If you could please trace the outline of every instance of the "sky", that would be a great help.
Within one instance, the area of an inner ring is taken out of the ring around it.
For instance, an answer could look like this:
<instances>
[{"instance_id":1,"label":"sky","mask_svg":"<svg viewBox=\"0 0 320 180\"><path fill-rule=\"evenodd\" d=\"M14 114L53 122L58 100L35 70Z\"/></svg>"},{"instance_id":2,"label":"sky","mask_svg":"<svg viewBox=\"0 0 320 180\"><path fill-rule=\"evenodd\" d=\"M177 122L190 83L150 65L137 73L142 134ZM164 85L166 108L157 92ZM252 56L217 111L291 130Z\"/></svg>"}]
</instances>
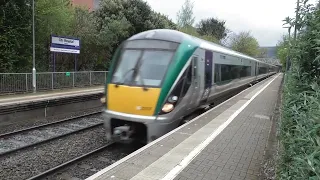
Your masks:
<instances>
[{"instance_id":1,"label":"sky","mask_svg":"<svg viewBox=\"0 0 320 180\"><path fill-rule=\"evenodd\" d=\"M283 22L282 21L285 17L289 16L293 18L295 15L296 0L193 0L194 4L195 25L200 20L205 18L214 17L226 21L226 27L236 34L242 31L251 31L251 33L258 41L260 46L275 46L282 36L288 32L285 28L282 27ZM145 0L154 10L169 16L169 18L176 22L177 13L181 8L185 1L186 0ZM309 2L314 2L317 0L311 0Z\"/></svg>"}]
</instances>

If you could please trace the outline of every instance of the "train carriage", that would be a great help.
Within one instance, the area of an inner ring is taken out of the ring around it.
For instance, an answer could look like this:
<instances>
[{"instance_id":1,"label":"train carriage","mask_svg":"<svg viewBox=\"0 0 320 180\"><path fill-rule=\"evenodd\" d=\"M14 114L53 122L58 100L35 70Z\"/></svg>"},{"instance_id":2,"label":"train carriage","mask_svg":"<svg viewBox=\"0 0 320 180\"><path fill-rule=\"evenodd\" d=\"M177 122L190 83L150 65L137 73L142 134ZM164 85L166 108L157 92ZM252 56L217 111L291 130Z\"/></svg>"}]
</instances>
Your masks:
<instances>
[{"instance_id":1,"label":"train carriage","mask_svg":"<svg viewBox=\"0 0 320 180\"><path fill-rule=\"evenodd\" d=\"M124 41L117 50L113 58L107 79L105 91L106 95L105 99L106 107L104 112L106 133L109 140L123 140L138 139L148 142L152 141L179 126L184 117L196 110L200 108L204 108L215 103L219 98L230 95L230 93L238 88L252 84L277 72L277 67L257 60L253 58L210 42L188 35L178 31L165 29L156 29L137 34Z\"/></svg>"}]
</instances>

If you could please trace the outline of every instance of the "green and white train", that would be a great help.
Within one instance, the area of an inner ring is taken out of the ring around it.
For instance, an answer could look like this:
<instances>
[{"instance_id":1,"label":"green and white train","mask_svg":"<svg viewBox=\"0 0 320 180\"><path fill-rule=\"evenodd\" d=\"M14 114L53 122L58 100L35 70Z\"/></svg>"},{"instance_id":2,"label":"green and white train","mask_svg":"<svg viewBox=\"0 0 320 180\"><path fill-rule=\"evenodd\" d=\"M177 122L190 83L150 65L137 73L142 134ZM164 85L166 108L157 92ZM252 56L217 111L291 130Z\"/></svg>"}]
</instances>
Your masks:
<instances>
[{"instance_id":1,"label":"green and white train","mask_svg":"<svg viewBox=\"0 0 320 180\"><path fill-rule=\"evenodd\" d=\"M273 65L262 62L256 59L213 43L194 37L178 31L165 29L157 29L139 33L131 37L122 43L114 54L112 62L107 79L105 91L106 95L105 100L106 105L104 113L105 117L105 126L108 140L128 140L137 139L150 142L176 128L186 116L198 109L210 106L216 102L221 98L229 95L236 90L252 84L260 80L268 77L278 72L278 67Z\"/></svg>"}]
</instances>

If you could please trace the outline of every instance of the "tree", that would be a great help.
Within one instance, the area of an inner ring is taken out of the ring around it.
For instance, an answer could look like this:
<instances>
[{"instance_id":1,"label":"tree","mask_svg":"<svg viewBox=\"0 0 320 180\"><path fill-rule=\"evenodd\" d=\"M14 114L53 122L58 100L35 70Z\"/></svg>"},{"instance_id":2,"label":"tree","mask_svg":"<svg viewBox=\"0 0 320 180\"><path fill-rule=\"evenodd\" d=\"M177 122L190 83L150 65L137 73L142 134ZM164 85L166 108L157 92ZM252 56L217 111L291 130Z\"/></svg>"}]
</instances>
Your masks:
<instances>
[{"instance_id":1,"label":"tree","mask_svg":"<svg viewBox=\"0 0 320 180\"><path fill-rule=\"evenodd\" d=\"M50 49L50 35L67 36L71 36L73 30L71 25L72 25L74 18L74 9L71 7L70 0L37 0L35 6L35 11L36 43L36 66L38 71L45 71L52 70L52 66L53 64ZM63 66L64 62L68 60L71 55L63 53L59 53L56 59L57 70L67 70Z\"/></svg>"},{"instance_id":2,"label":"tree","mask_svg":"<svg viewBox=\"0 0 320 180\"><path fill-rule=\"evenodd\" d=\"M82 7L75 7L71 5L71 0L36 0L35 8L36 42L36 66L38 72L45 71L52 71L53 59L53 54L50 50L50 35L65 36L75 37L80 39L81 49L81 54L77 55L77 70L106 70L113 54L115 50L124 40L133 35L146 30L162 28L177 29L176 24L166 16L160 13L153 11L147 3L142 0L101 0L99 10L89 13L88 8ZM5 0L0 2L0 72L30 72L32 65L32 36L31 29L32 27L31 0ZM56 71L69 71L74 69L74 61L75 57L73 54L59 53L55 53L55 57Z\"/></svg>"},{"instance_id":3,"label":"tree","mask_svg":"<svg viewBox=\"0 0 320 180\"><path fill-rule=\"evenodd\" d=\"M169 20L168 16L162 14L154 11L152 11L151 18L152 25L151 29L177 29L177 25L170 19Z\"/></svg>"},{"instance_id":4,"label":"tree","mask_svg":"<svg viewBox=\"0 0 320 180\"><path fill-rule=\"evenodd\" d=\"M130 0L128 1L126 0L122 2L124 9L124 11L123 12L126 18L130 23L131 25L130 31L130 36L137 33L150 29L152 26L151 18L152 14L152 11L150 6L145 2L141 0Z\"/></svg>"},{"instance_id":5,"label":"tree","mask_svg":"<svg viewBox=\"0 0 320 180\"><path fill-rule=\"evenodd\" d=\"M231 37L231 48L236 51L240 52L253 57L257 56L259 52L259 46L258 41L249 33L251 32L241 32L237 35L233 35L235 36Z\"/></svg>"},{"instance_id":6,"label":"tree","mask_svg":"<svg viewBox=\"0 0 320 180\"><path fill-rule=\"evenodd\" d=\"M155 12L151 10L150 6L142 0L134 0L130 1L124 0L102 0L100 4L100 8L94 13L97 23L98 38L97 42L101 47L98 49L103 49L104 55L104 60L105 64L108 64L115 50L120 44L123 41L133 35L144 31L152 29L165 28L175 28L174 23L165 16Z\"/></svg>"},{"instance_id":7,"label":"tree","mask_svg":"<svg viewBox=\"0 0 320 180\"><path fill-rule=\"evenodd\" d=\"M194 2L189 1L191 0L186 0L184 4L181 9L181 10L178 11L177 16L177 24L179 28L185 28L183 27L193 26L195 19L194 15L193 17L193 12Z\"/></svg>"},{"instance_id":8,"label":"tree","mask_svg":"<svg viewBox=\"0 0 320 180\"><path fill-rule=\"evenodd\" d=\"M284 70L286 66L286 61L288 57L289 45L289 37L288 35L284 35L281 40L277 43L277 58L281 61L279 62L283 65L282 66Z\"/></svg>"},{"instance_id":9,"label":"tree","mask_svg":"<svg viewBox=\"0 0 320 180\"><path fill-rule=\"evenodd\" d=\"M216 38L210 35L203 35L203 36L198 33L196 28L195 28L191 26L185 26L187 27L180 28L179 31L183 32L192 36L202 39L212 42L217 43L219 43L219 40Z\"/></svg>"},{"instance_id":10,"label":"tree","mask_svg":"<svg viewBox=\"0 0 320 180\"><path fill-rule=\"evenodd\" d=\"M85 70L100 69L105 69L103 64L105 63L103 56L105 55L104 51L100 51L104 47L99 45L98 32L96 28L96 23L94 15L84 8L79 7L75 7L74 17L72 27L73 33L72 31L72 36L81 39L81 52L78 56L77 61L77 70ZM68 61L65 61L63 66L69 69L73 69L71 65L74 65L72 60Z\"/></svg>"},{"instance_id":11,"label":"tree","mask_svg":"<svg viewBox=\"0 0 320 180\"><path fill-rule=\"evenodd\" d=\"M197 30L199 34L203 36L206 35L212 36L218 39L219 40L221 40L227 36L228 31L226 27L225 26L225 21L221 21L217 19L213 18L209 18L207 19L202 19L197 26Z\"/></svg>"},{"instance_id":12,"label":"tree","mask_svg":"<svg viewBox=\"0 0 320 180\"><path fill-rule=\"evenodd\" d=\"M29 62L32 62L32 48L31 17L31 2L28 0L13 1L11 0L6 0L0 3L0 67L0 72L22 72L26 70L31 71L30 65L28 69Z\"/></svg>"},{"instance_id":13,"label":"tree","mask_svg":"<svg viewBox=\"0 0 320 180\"><path fill-rule=\"evenodd\" d=\"M267 58L267 54L268 50L267 48L261 47L259 50L258 55L257 53L257 57L262 58Z\"/></svg>"}]
</instances>

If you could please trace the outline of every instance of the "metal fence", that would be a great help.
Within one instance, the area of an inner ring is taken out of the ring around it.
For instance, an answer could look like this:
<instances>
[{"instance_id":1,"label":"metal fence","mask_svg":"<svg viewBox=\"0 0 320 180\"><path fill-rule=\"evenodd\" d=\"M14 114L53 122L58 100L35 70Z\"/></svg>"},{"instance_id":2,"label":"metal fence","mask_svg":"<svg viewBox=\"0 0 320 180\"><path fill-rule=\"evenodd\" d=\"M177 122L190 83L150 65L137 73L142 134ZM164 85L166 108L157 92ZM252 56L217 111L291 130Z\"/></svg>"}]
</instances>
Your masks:
<instances>
[{"instance_id":1,"label":"metal fence","mask_svg":"<svg viewBox=\"0 0 320 180\"><path fill-rule=\"evenodd\" d=\"M40 72L36 74L36 83L37 91L44 91L48 90L69 88L78 87L85 87L102 85L106 82L107 72L109 71L83 71L79 72ZM32 84L32 73L0 73L0 95L12 93L20 93L31 92L33 91Z\"/></svg>"}]
</instances>

